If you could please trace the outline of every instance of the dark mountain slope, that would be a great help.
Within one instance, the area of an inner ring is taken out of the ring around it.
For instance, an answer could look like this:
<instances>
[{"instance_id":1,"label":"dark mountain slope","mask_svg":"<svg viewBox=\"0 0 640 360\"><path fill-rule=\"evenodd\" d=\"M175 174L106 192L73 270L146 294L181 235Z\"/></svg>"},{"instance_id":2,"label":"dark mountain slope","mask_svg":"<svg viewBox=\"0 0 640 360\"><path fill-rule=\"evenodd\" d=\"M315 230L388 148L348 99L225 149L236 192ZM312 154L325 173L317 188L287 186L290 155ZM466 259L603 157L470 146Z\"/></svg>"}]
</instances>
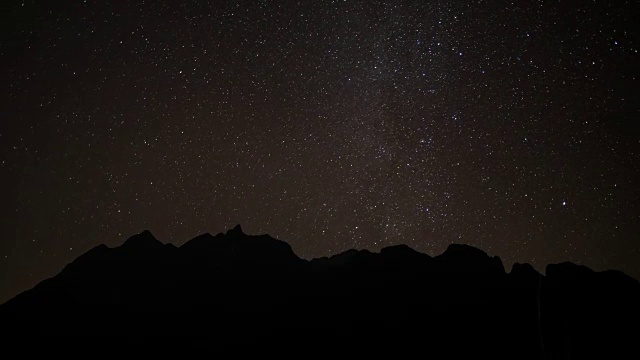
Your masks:
<instances>
[{"instance_id":1,"label":"dark mountain slope","mask_svg":"<svg viewBox=\"0 0 640 360\"><path fill-rule=\"evenodd\" d=\"M380 253L352 250L330 257L305 261L296 256L289 245L267 235L249 236L238 226L224 234L199 236L179 247L158 242L148 230L133 236L117 248L98 246L73 261L59 274L0 306L0 320L6 340L46 336L41 342L66 341L68 336L82 336L85 342L112 336L120 337L110 342L112 348L141 346L160 351L158 335L173 337L169 343L187 344L190 349L233 349L238 346L259 345L261 349L338 350L390 350L395 352L414 350L437 357L488 356L492 358L610 358L623 353L637 353L640 288L639 282L617 271L598 272L570 263L548 265L545 277L526 264L515 264L508 274L500 259L470 246L453 244L440 256L430 257L403 245L384 248Z\"/></svg>"}]
</instances>

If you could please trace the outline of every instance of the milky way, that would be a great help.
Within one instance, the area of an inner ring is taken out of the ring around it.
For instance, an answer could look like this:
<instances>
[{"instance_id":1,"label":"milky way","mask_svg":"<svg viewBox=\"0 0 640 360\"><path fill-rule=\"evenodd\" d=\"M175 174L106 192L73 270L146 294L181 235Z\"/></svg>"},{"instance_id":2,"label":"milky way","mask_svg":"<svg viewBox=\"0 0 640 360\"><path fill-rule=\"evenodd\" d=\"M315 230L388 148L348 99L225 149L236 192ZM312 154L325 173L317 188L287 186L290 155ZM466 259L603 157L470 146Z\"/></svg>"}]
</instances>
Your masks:
<instances>
[{"instance_id":1,"label":"milky way","mask_svg":"<svg viewBox=\"0 0 640 360\"><path fill-rule=\"evenodd\" d=\"M239 222L249 234L267 233L290 243L297 255L307 258L330 255L351 248L376 250L400 242L428 254L439 254L451 243L468 243L502 258L505 263L528 262L542 270L547 263L571 261L599 269L616 268L640 278L640 156L637 5L627 2L487 1L277 1L191 2L185 5L154 2L22 2L13 3L3 15L1 159L3 189L0 291L3 300L58 272L67 262L102 242L114 247L133 234L149 228L161 241L180 244L199 234L225 231Z\"/></svg>"}]
</instances>

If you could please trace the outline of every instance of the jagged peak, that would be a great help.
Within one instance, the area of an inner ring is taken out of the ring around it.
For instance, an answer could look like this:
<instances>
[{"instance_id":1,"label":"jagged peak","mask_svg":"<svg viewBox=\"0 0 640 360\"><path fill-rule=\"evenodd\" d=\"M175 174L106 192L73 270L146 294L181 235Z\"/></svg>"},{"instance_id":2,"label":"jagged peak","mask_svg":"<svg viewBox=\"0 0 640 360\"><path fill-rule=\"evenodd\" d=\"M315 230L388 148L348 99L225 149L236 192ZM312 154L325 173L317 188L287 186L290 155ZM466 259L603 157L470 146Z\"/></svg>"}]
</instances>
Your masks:
<instances>
[{"instance_id":1,"label":"jagged peak","mask_svg":"<svg viewBox=\"0 0 640 360\"><path fill-rule=\"evenodd\" d=\"M185 243L185 244L195 240L202 239L211 239L215 237L219 237L225 235L221 233L219 233L215 236L214 236L210 233L207 232L199 235L191 239Z\"/></svg>"},{"instance_id":2,"label":"jagged peak","mask_svg":"<svg viewBox=\"0 0 640 360\"><path fill-rule=\"evenodd\" d=\"M290 245L283 241L273 238L267 234L251 236L244 233L240 225L236 225L233 229L229 229L226 233L219 233L213 237L210 233L202 234L184 243L180 248L180 253L199 259L208 259L207 261L231 263L237 262L256 263L262 263L276 261L289 261L294 258L297 261L301 261L298 256L294 253Z\"/></svg>"},{"instance_id":3,"label":"jagged peak","mask_svg":"<svg viewBox=\"0 0 640 360\"><path fill-rule=\"evenodd\" d=\"M384 254L387 253L418 253L418 252L409 246L405 244L399 244L397 245L388 246L383 248L382 248L380 252Z\"/></svg>"},{"instance_id":4,"label":"jagged peak","mask_svg":"<svg viewBox=\"0 0 640 360\"><path fill-rule=\"evenodd\" d=\"M442 255L470 254L470 255L477 256L489 257L489 255L484 251L473 246L465 244L461 244L453 243L455 244L450 244Z\"/></svg>"},{"instance_id":5,"label":"jagged peak","mask_svg":"<svg viewBox=\"0 0 640 360\"><path fill-rule=\"evenodd\" d=\"M440 262L446 265L447 268L453 269L462 265L465 268L478 270L483 269L482 271L488 270L495 271L506 274L502 260L497 256L490 256L484 251L473 246L464 244L450 244L443 254L435 257ZM459 267L456 271L460 270Z\"/></svg>"},{"instance_id":6,"label":"jagged peak","mask_svg":"<svg viewBox=\"0 0 640 360\"><path fill-rule=\"evenodd\" d=\"M127 248L136 247L134 248L155 247L164 245L158 240L155 237L148 229L130 237L120 246L122 247Z\"/></svg>"},{"instance_id":7,"label":"jagged peak","mask_svg":"<svg viewBox=\"0 0 640 360\"><path fill-rule=\"evenodd\" d=\"M214 236L208 232L199 235L189 240L182 244L179 248L183 251L189 251L189 249L201 249L204 247L209 247L214 239L226 236L221 232Z\"/></svg>"},{"instance_id":8,"label":"jagged peak","mask_svg":"<svg viewBox=\"0 0 640 360\"><path fill-rule=\"evenodd\" d=\"M227 231L226 235L245 235L240 224L237 224L234 228Z\"/></svg>"}]
</instances>

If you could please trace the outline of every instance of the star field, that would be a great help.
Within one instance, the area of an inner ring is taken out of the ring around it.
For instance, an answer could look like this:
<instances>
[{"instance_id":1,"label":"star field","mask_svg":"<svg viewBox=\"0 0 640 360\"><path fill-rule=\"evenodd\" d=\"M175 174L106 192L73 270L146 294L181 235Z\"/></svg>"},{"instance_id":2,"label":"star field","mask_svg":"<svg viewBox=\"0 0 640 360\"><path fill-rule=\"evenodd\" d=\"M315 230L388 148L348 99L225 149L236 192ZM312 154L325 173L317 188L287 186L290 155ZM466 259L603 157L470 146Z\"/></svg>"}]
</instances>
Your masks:
<instances>
[{"instance_id":1,"label":"star field","mask_svg":"<svg viewBox=\"0 0 640 360\"><path fill-rule=\"evenodd\" d=\"M480 1L261 1L171 3L167 2L13 2L3 16L2 67L2 120L0 124L0 164L3 188L0 264L1 301L52 275L77 256L102 242L114 247L131 235L148 228L161 241L179 244L203 232L220 233L240 223L248 234L266 233L290 243L299 256L309 258L329 255L352 248L375 250L401 242L428 254L439 254L451 243L467 243L501 257L505 263L528 262L542 270L547 263L571 261L601 270L615 268L640 278L640 156L637 7L634 2Z\"/></svg>"}]
</instances>

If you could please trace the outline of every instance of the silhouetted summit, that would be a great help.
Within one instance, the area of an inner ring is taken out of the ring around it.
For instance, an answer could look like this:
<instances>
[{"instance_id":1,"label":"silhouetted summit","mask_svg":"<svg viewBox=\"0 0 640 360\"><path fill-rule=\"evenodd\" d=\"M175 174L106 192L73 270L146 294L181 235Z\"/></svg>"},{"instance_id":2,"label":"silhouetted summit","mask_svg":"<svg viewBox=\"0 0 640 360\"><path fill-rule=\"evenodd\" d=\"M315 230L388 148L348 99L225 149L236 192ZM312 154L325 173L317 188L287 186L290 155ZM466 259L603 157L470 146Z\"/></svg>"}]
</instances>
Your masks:
<instances>
[{"instance_id":1,"label":"silhouetted summit","mask_svg":"<svg viewBox=\"0 0 640 360\"><path fill-rule=\"evenodd\" d=\"M179 256L189 261L206 261L209 265L216 264L222 266L238 265L242 264L251 267L263 265L282 266L300 264L304 261L295 255L289 244L272 238L268 235L253 236L244 234L239 224L224 234L220 233L215 236L208 234L201 235L189 241L180 247L178 251Z\"/></svg>"},{"instance_id":2,"label":"silhouetted summit","mask_svg":"<svg viewBox=\"0 0 640 360\"><path fill-rule=\"evenodd\" d=\"M544 276L527 264L515 264L508 274L500 259L468 245L451 244L443 254L433 257L418 252L405 245L387 247L376 253L365 250L350 250L332 256L307 261L297 257L288 244L265 235L254 236L245 234L239 225L225 233L200 235L178 247L160 242L148 230L132 236L119 247L96 246L70 263L58 275L15 297L0 307L0 321L6 333L15 336L81 336L100 339L106 336L124 336L111 346L148 346L155 335L172 336L174 343L188 342L189 348L221 349L239 345L259 345L263 349L296 348L309 351L319 348L337 351L371 349L400 351L417 350L434 357L549 358L609 358L625 354L637 354L640 289L639 282L617 271L595 272L583 266L570 263L550 264Z\"/></svg>"},{"instance_id":3,"label":"silhouetted summit","mask_svg":"<svg viewBox=\"0 0 640 360\"><path fill-rule=\"evenodd\" d=\"M156 239L150 231L146 230L138 234L132 236L125 241L121 246L122 248L135 249L149 249L158 248L163 245L160 241Z\"/></svg>"},{"instance_id":4,"label":"silhouetted summit","mask_svg":"<svg viewBox=\"0 0 640 360\"><path fill-rule=\"evenodd\" d=\"M238 224L232 229L228 230L226 234L230 236L234 236L238 237L246 235L243 232L240 224Z\"/></svg>"},{"instance_id":5,"label":"silhouetted summit","mask_svg":"<svg viewBox=\"0 0 640 360\"><path fill-rule=\"evenodd\" d=\"M468 245L460 244L451 244L442 255L434 257L441 269L454 272L473 273L480 273L491 272L495 275L501 275L505 274L505 269L499 257L490 257L483 251Z\"/></svg>"}]
</instances>

